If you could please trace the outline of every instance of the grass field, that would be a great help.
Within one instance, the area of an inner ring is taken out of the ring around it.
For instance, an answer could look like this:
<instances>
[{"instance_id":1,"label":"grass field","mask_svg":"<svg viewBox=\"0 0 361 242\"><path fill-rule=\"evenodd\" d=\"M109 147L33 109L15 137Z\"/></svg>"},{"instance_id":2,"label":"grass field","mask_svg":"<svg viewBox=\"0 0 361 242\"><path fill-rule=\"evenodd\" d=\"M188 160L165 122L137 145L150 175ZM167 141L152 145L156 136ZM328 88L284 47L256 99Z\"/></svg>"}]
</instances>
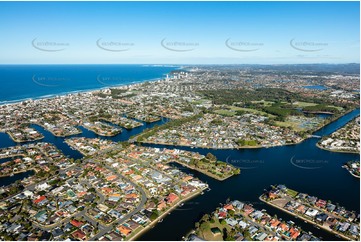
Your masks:
<instances>
[{"instance_id":1,"label":"grass field","mask_svg":"<svg viewBox=\"0 0 361 242\"><path fill-rule=\"evenodd\" d=\"M277 126L284 127L290 127L294 130L296 131L300 131L311 130L318 127L320 123L318 122L312 121L312 119L310 118L299 118L292 116L290 116L286 118L286 121L277 121L275 122Z\"/></svg>"},{"instance_id":2,"label":"grass field","mask_svg":"<svg viewBox=\"0 0 361 242\"><path fill-rule=\"evenodd\" d=\"M230 110L220 109L219 110L215 110L214 112L221 115L229 116L233 116L237 113L235 112Z\"/></svg>"},{"instance_id":3,"label":"grass field","mask_svg":"<svg viewBox=\"0 0 361 242\"><path fill-rule=\"evenodd\" d=\"M266 101L262 100L260 101L251 101L251 103L259 103L257 104L263 103L264 108L265 107L270 106L275 103L271 101Z\"/></svg>"},{"instance_id":4,"label":"grass field","mask_svg":"<svg viewBox=\"0 0 361 242\"><path fill-rule=\"evenodd\" d=\"M295 102L294 101L293 106L300 108L311 106L315 106L319 104L307 102ZM340 111L344 110L342 109L344 108L332 105L328 105L328 107L332 107L338 109Z\"/></svg>"},{"instance_id":5,"label":"grass field","mask_svg":"<svg viewBox=\"0 0 361 242\"><path fill-rule=\"evenodd\" d=\"M301 108L310 106L314 106L318 105L316 103L302 102L294 102L293 105L294 106Z\"/></svg>"},{"instance_id":6,"label":"grass field","mask_svg":"<svg viewBox=\"0 0 361 242\"><path fill-rule=\"evenodd\" d=\"M291 189L287 188L287 194L292 197L295 197L298 193L298 192Z\"/></svg>"},{"instance_id":7,"label":"grass field","mask_svg":"<svg viewBox=\"0 0 361 242\"><path fill-rule=\"evenodd\" d=\"M199 235L206 240L211 241L223 241L223 239L222 234L213 235L212 231L211 233L211 228L216 227L217 227L222 231L225 226L219 223L218 219L214 218L215 222L214 223L208 222L207 221L204 225L203 224L199 230ZM227 225L226 226L227 228Z\"/></svg>"},{"instance_id":8,"label":"grass field","mask_svg":"<svg viewBox=\"0 0 361 242\"><path fill-rule=\"evenodd\" d=\"M293 122L289 121L275 121L276 125L282 127L290 127L294 130L297 131L299 131L304 130L300 128L298 123Z\"/></svg>"},{"instance_id":9,"label":"grass field","mask_svg":"<svg viewBox=\"0 0 361 242\"><path fill-rule=\"evenodd\" d=\"M259 114L264 116L268 116L269 117L274 118L275 116L262 111L256 110L257 109L243 108L234 106L230 106L230 109L236 111L237 111L237 110L246 112L250 113Z\"/></svg>"},{"instance_id":10,"label":"grass field","mask_svg":"<svg viewBox=\"0 0 361 242\"><path fill-rule=\"evenodd\" d=\"M329 106L329 107L333 107L339 110L339 111L343 111L344 109L341 107L330 105Z\"/></svg>"}]
</instances>

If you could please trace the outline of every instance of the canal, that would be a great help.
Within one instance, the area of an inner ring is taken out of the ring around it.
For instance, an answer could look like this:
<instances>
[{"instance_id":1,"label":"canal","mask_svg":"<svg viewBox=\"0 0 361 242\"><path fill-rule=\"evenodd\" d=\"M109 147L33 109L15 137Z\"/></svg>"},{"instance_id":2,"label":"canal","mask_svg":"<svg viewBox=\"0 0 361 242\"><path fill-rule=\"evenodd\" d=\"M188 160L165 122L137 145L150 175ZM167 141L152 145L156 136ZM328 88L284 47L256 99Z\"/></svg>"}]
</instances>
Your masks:
<instances>
[{"instance_id":1,"label":"canal","mask_svg":"<svg viewBox=\"0 0 361 242\"><path fill-rule=\"evenodd\" d=\"M317 148L318 138L309 138L299 144L275 147L255 149L221 150L159 145L146 145L152 147L185 149L203 154L212 153L220 160L226 161L241 168L241 174L221 182L208 177L198 172L187 169L178 165L181 169L194 175L209 184L211 190L185 203L183 207L176 209L154 228L143 235L138 240L179 240L193 228L195 223L201 218L203 214L212 212L218 206L229 198L251 203L258 209L266 209L271 215L275 214L286 220L291 220L300 225L304 230L309 231L326 240L340 240L333 235L303 222L295 217L262 203L258 198L266 188L273 184L284 184L289 188L325 199L344 206L348 209L359 212L360 196L360 180L350 175L346 170L340 167L349 160L359 160L359 154L341 153L331 152ZM145 129L166 123L169 119L163 119L152 124L141 122L145 125L130 130L122 129L122 133L114 137L102 137L80 126L83 133L75 136L92 138L99 137L116 141L126 141L132 136L140 133ZM66 156L76 159L83 157L80 153L72 149L64 142L64 138L55 137L48 131L37 125L31 125L45 136L42 141L55 144ZM316 132L315 135L323 136L328 135L343 126L349 121L359 115L361 110L357 109L347 114ZM0 133L0 148L16 145L6 134ZM15 177L0 179L0 186L9 184L15 181ZM18 174L17 179L22 179L22 174ZM24 177L30 175L24 173Z\"/></svg>"}]
</instances>

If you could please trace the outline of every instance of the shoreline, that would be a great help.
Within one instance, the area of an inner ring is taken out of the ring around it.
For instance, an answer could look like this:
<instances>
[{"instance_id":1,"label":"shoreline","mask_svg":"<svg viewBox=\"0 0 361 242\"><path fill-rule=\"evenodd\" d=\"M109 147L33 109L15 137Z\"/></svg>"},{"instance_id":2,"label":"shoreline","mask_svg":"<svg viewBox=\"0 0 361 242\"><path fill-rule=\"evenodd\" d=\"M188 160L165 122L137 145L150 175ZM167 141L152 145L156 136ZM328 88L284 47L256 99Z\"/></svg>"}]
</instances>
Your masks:
<instances>
[{"instance_id":1,"label":"shoreline","mask_svg":"<svg viewBox=\"0 0 361 242\"><path fill-rule=\"evenodd\" d=\"M41 137L38 138L33 140L18 140L13 137L10 132L8 132L8 131L4 133L8 134L12 141L16 143L21 143L32 142L40 140L45 138L46 137L42 134L41 133Z\"/></svg>"},{"instance_id":2,"label":"shoreline","mask_svg":"<svg viewBox=\"0 0 361 242\"><path fill-rule=\"evenodd\" d=\"M216 177L215 175L208 173L210 172L203 171L199 169L194 167L193 169L191 166L190 166L186 164L175 161L170 161L166 163L174 162L190 169L193 170L197 171L207 176L219 181L223 181L235 175L233 174L229 175L224 178Z\"/></svg>"},{"instance_id":3,"label":"shoreline","mask_svg":"<svg viewBox=\"0 0 361 242\"><path fill-rule=\"evenodd\" d=\"M342 153L359 154L360 154L360 151L356 152L357 151L352 151L338 150L334 150L323 147L319 145L319 142L317 142L316 145L318 148L332 152ZM343 116L357 109L359 109L359 106L358 108L351 110L347 112L343 115L335 119L336 120L331 120L330 123L335 121L342 117ZM335 131L334 132L336 132L338 130L339 130L344 127L351 122L356 119L359 115L355 117L349 121L343 126L338 129ZM321 138L322 139L326 137L328 137L332 134L328 135L327 135Z\"/></svg>"},{"instance_id":4,"label":"shoreline","mask_svg":"<svg viewBox=\"0 0 361 242\"><path fill-rule=\"evenodd\" d=\"M357 154L360 154L360 152L353 151L337 150L328 149L319 145L317 141L316 145L318 148L324 150L332 152L341 153Z\"/></svg>"},{"instance_id":5,"label":"shoreline","mask_svg":"<svg viewBox=\"0 0 361 242\"><path fill-rule=\"evenodd\" d=\"M300 219L307 222L312 224L321 229L328 232L341 237L349 241L353 241L354 239L347 237L344 235L337 233L331 229L326 228L328 227L321 226L315 222L298 214L292 212L278 206L267 201L262 198L263 195L262 194L259 198L261 201L275 208L287 213Z\"/></svg>"},{"instance_id":6,"label":"shoreline","mask_svg":"<svg viewBox=\"0 0 361 242\"><path fill-rule=\"evenodd\" d=\"M78 127L78 126L76 127L79 132L71 134L63 135L57 135L51 130L50 130L43 125L37 122L33 122L35 123L31 123L37 125L41 127L45 130L51 133L54 137L58 137L63 138L75 135L82 134L82 132Z\"/></svg>"},{"instance_id":7,"label":"shoreline","mask_svg":"<svg viewBox=\"0 0 361 242\"><path fill-rule=\"evenodd\" d=\"M13 172L9 175L0 175L0 179L1 178L11 177L18 174L25 173L30 171L34 171L34 173L36 173L36 169L34 168L30 168L26 170L16 171L18 172Z\"/></svg>"},{"instance_id":8,"label":"shoreline","mask_svg":"<svg viewBox=\"0 0 361 242\"><path fill-rule=\"evenodd\" d=\"M155 145L175 146L180 147L188 147L198 149L196 148L204 149L223 150L234 150L251 149L255 149L270 148L283 146L292 145L296 145L301 143L307 139L309 138L305 138L300 141L295 143L289 143L280 145L264 146L247 146L231 148L226 148L216 147L218 148L207 146L198 146L183 144L182 145L178 144L170 144L161 142L157 143L155 142L135 141L135 143Z\"/></svg>"},{"instance_id":9,"label":"shoreline","mask_svg":"<svg viewBox=\"0 0 361 242\"><path fill-rule=\"evenodd\" d=\"M140 85L146 82L154 82L163 80L164 78L163 76L170 73L172 71L164 73L163 73L161 77L157 77L153 78L130 82L131 83L118 84L100 87L78 90L71 90L55 94L47 94L39 96L32 97L28 97L12 100L7 100L1 101L0 99L0 108L1 106L10 105L15 105L22 102L33 101L45 100L60 97L64 97L70 95L75 95L79 93L86 94L88 93L91 94L95 92L112 88L129 87L133 86ZM171 66L169 67L176 68L175 70L183 70L183 67ZM151 66L155 66L153 65L148 65ZM143 66L145 65L141 65L139 66ZM165 66L163 67L167 67L169 66Z\"/></svg>"},{"instance_id":10,"label":"shoreline","mask_svg":"<svg viewBox=\"0 0 361 242\"><path fill-rule=\"evenodd\" d=\"M166 217L168 214L169 213L177 208L180 204L197 196L202 193L202 192L208 188L208 185L207 187L195 192L196 193L191 194L187 197L185 197L172 206L167 210L166 210L158 217L147 225L141 230L137 233L131 237L127 239L127 238L124 240L133 241L145 233L149 230L153 228L153 225L158 223L158 221Z\"/></svg>"},{"instance_id":11,"label":"shoreline","mask_svg":"<svg viewBox=\"0 0 361 242\"><path fill-rule=\"evenodd\" d=\"M349 166L345 165L341 167L344 168L350 173L350 174L356 178L360 179L360 176L358 176L352 173L348 167Z\"/></svg>"},{"instance_id":12,"label":"shoreline","mask_svg":"<svg viewBox=\"0 0 361 242\"><path fill-rule=\"evenodd\" d=\"M72 149L76 150L77 151L83 155L84 157L93 155L97 153L98 152L96 152L92 154L86 154L81 150L74 147L73 146L73 145L69 143L68 139L65 139L64 142L65 143Z\"/></svg>"}]
</instances>

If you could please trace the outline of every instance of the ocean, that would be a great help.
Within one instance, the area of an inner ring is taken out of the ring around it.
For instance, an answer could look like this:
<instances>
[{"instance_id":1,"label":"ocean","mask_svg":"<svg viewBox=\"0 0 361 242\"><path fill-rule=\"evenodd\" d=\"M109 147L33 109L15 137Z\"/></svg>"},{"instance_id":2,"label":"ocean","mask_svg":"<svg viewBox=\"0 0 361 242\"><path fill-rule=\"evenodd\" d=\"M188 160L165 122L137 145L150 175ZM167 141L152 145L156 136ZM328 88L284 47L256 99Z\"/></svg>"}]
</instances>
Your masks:
<instances>
[{"instance_id":1,"label":"ocean","mask_svg":"<svg viewBox=\"0 0 361 242\"><path fill-rule=\"evenodd\" d=\"M4 104L29 99L45 98L68 93L83 91L87 91L109 87L131 84L160 79L173 70L179 69L179 66L161 65L0 65L0 81L1 85L0 92L0 104Z\"/></svg>"}]
</instances>

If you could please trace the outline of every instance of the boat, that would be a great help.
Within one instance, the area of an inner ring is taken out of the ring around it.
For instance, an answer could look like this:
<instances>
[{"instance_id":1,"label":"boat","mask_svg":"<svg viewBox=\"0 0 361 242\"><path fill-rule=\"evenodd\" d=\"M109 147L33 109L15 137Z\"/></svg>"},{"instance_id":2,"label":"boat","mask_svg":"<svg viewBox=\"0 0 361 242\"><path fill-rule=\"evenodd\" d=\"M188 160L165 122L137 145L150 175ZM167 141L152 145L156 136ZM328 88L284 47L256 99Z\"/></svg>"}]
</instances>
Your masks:
<instances>
[{"instance_id":1,"label":"boat","mask_svg":"<svg viewBox=\"0 0 361 242\"><path fill-rule=\"evenodd\" d=\"M157 222L159 223L163 222L163 219L161 219Z\"/></svg>"},{"instance_id":2,"label":"boat","mask_svg":"<svg viewBox=\"0 0 361 242\"><path fill-rule=\"evenodd\" d=\"M208 188L207 190L208 192L211 191L211 188Z\"/></svg>"},{"instance_id":3,"label":"boat","mask_svg":"<svg viewBox=\"0 0 361 242\"><path fill-rule=\"evenodd\" d=\"M309 222L305 221L303 222L307 223Z\"/></svg>"},{"instance_id":4,"label":"boat","mask_svg":"<svg viewBox=\"0 0 361 242\"><path fill-rule=\"evenodd\" d=\"M182 203L178 206L181 207L185 204L183 203Z\"/></svg>"},{"instance_id":5,"label":"boat","mask_svg":"<svg viewBox=\"0 0 361 242\"><path fill-rule=\"evenodd\" d=\"M10 177L13 177L15 175L12 173L11 172Z\"/></svg>"}]
</instances>

